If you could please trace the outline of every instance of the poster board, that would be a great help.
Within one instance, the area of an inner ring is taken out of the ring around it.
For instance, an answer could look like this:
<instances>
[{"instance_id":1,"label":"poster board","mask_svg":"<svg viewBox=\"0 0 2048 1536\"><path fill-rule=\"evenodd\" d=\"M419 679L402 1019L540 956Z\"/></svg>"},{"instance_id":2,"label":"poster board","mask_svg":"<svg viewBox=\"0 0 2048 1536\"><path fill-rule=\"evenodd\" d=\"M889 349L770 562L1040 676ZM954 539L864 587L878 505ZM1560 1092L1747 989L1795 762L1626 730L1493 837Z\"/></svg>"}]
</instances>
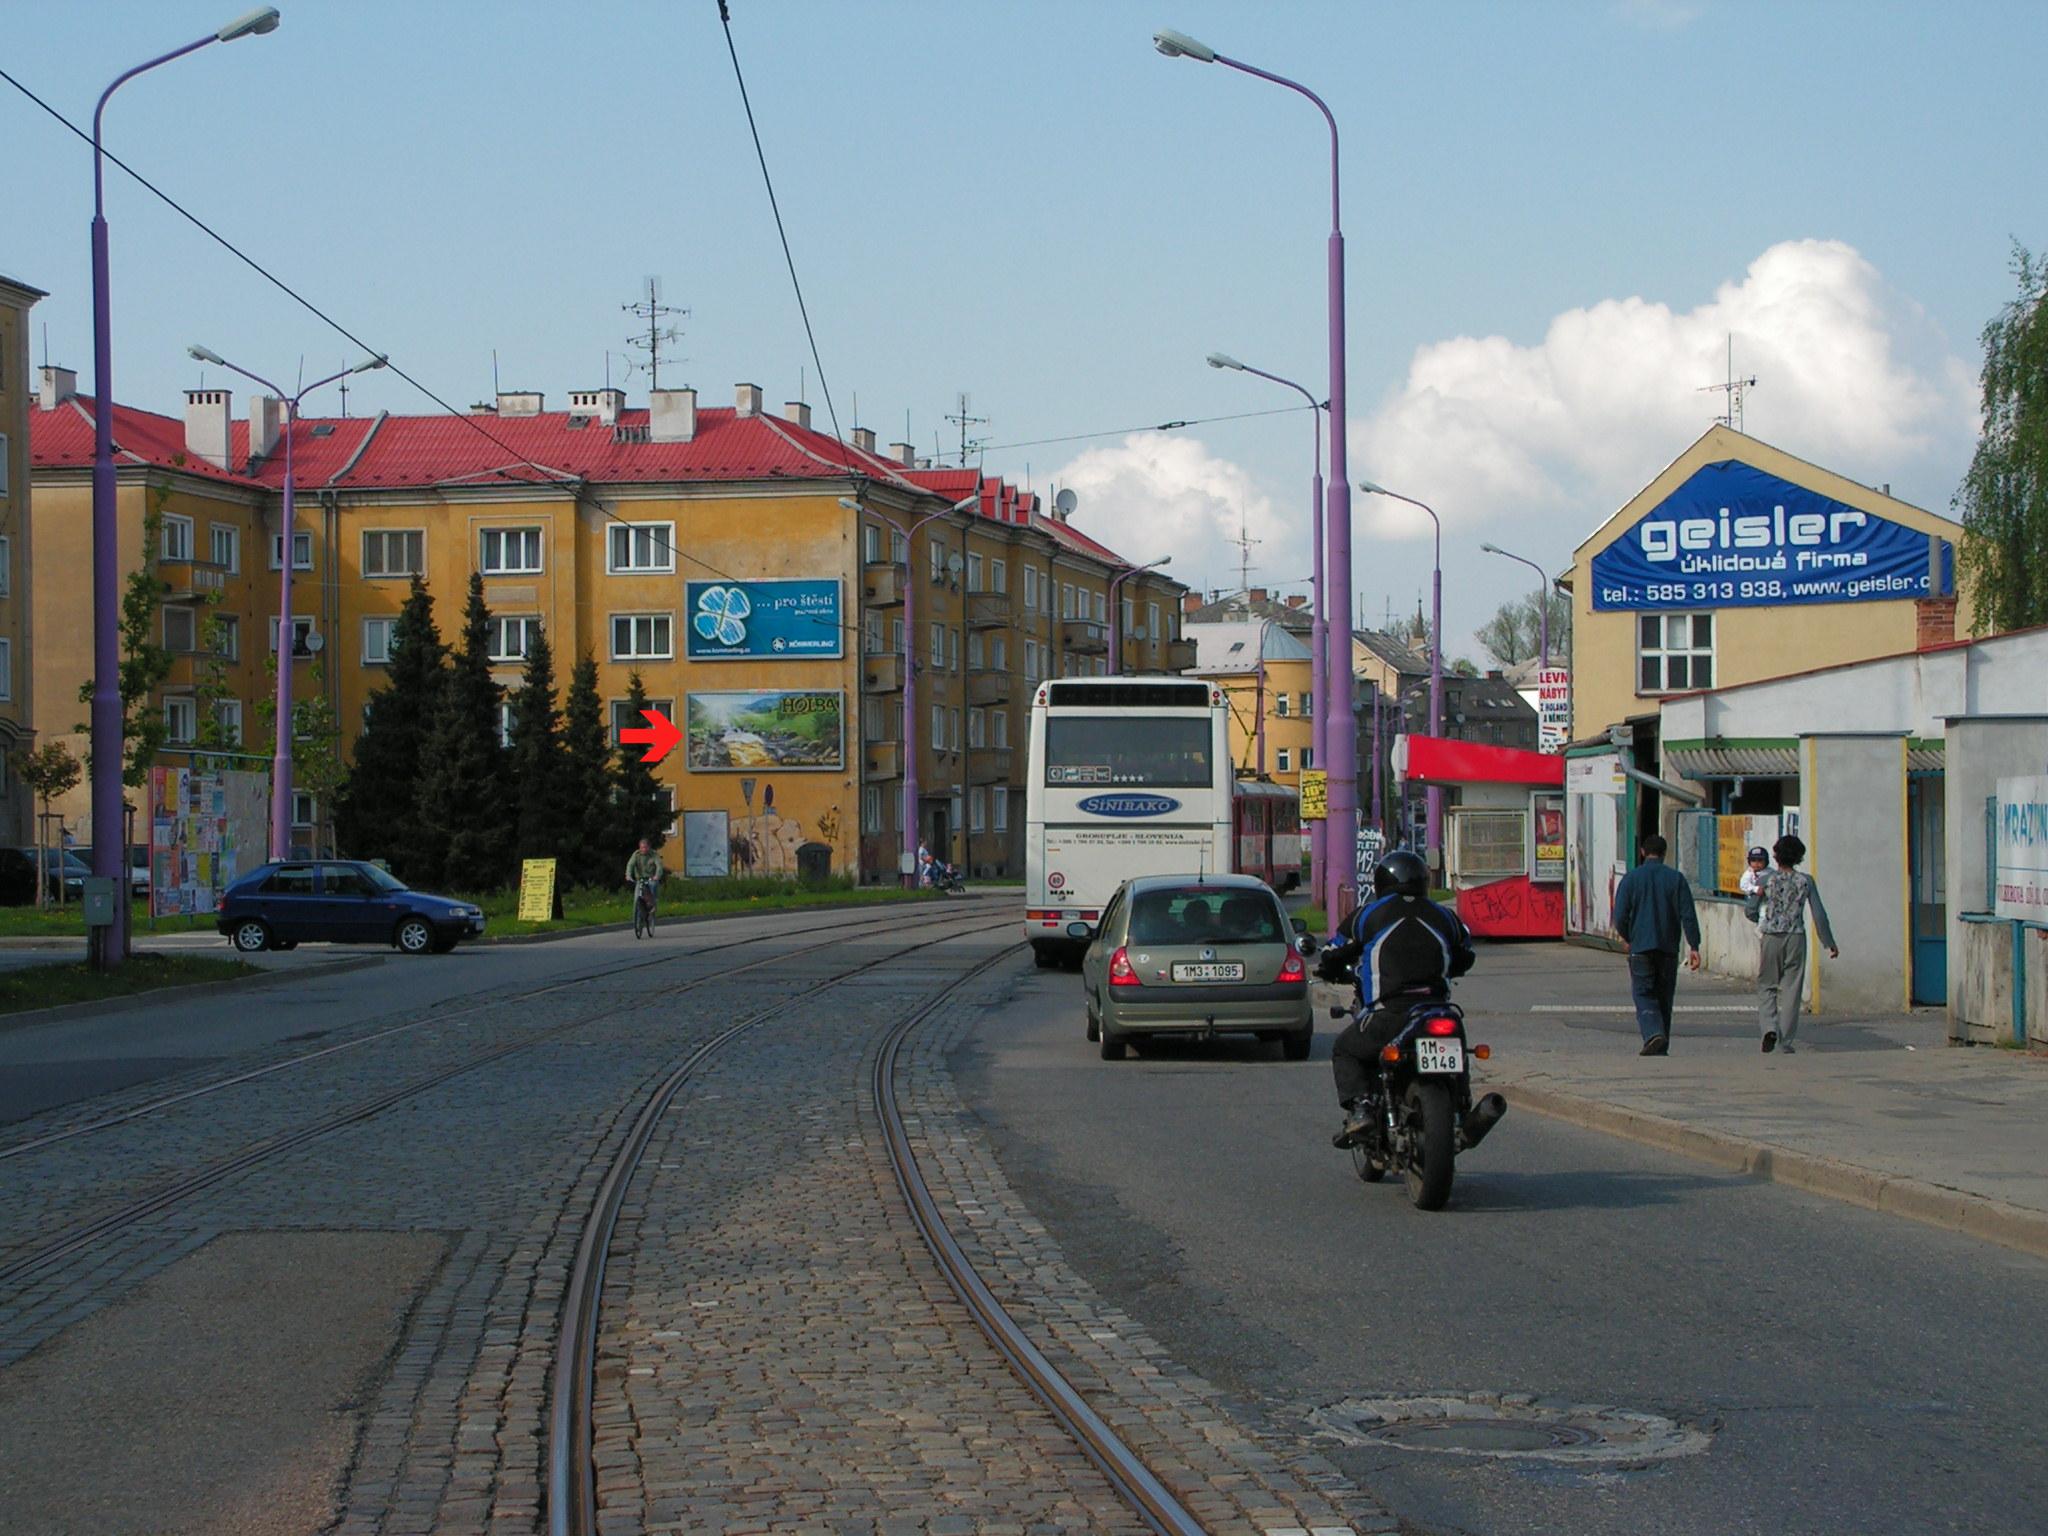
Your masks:
<instances>
[{"instance_id":1,"label":"poster board","mask_svg":"<svg viewBox=\"0 0 2048 1536\"><path fill-rule=\"evenodd\" d=\"M2022 776L1999 779L1995 829L1995 913L1997 917L2048 923L2048 776Z\"/></svg>"},{"instance_id":2,"label":"poster board","mask_svg":"<svg viewBox=\"0 0 2048 1536\"><path fill-rule=\"evenodd\" d=\"M519 921L547 922L553 919L557 861L552 858L523 860L517 915Z\"/></svg>"},{"instance_id":3,"label":"poster board","mask_svg":"<svg viewBox=\"0 0 2048 1536\"><path fill-rule=\"evenodd\" d=\"M685 721L688 769L699 772L743 772L770 769L788 772L844 770L843 690L812 689L692 693L686 697Z\"/></svg>"},{"instance_id":4,"label":"poster board","mask_svg":"<svg viewBox=\"0 0 2048 1536\"><path fill-rule=\"evenodd\" d=\"M689 878L715 878L730 874L731 845L729 812L721 810L685 811L682 816L683 840L683 874Z\"/></svg>"},{"instance_id":5,"label":"poster board","mask_svg":"<svg viewBox=\"0 0 2048 1536\"><path fill-rule=\"evenodd\" d=\"M216 913L224 891L235 879L265 862L269 791L268 774L238 770L151 766L148 775L148 822L151 917Z\"/></svg>"},{"instance_id":6,"label":"poster board","mask_svg":"<svg viewBox=\"0 0 2048 1536\"><path fill-rule=\"evenodd\" d=\"M1628 825L1634 810L1618 754L1608 751L1566 758L1565 926L1567 934L1609 940L1611 936L1614 892L1626 870L1629 848Z\"/></svg>"},{"instance_id":7,"label":"poster board","mask_svg":"<svg viewBox=\"0 0 2048 1536\"><path fill-rule=\"evenodd\" d=\"M688 660L837 659L844 655L841 581L830 579L783 579L685 582L685 594L692 618L685 637Z\"/></svg>"},{"instance_id":8,"label":"poster board","mask_svg":"<svg viewBox=\"0 0 2048 1536\"><path fill-rule=\"evenodd\" d=\"M1571 716L1570 673L1564 667L1547 667L1540 670L1538 687L1539 749L1546 753L1562 752L1570 737Z\"/></svg>"},{"instance_id":9,"label":"poster board","mask_svg":"<svg viewBox=\"0 0 2048 1536\"><path fill-rule=\"evenodd\" d=\"M1545 794L1532 795L1532 856L1531 879L1539 883L1563 883L1566 875L1565 805L1563 794Z\"/></svg>"},{"instance_id":10,"label":"poster board","mask_svg":"<svg viewBox=\"0 0 2048 1536\"><path fill-rule=\"evenodd\" d=\"M1300 778L1300 820L1322 820L1327 818L1327 772L1318 768L1302 771Z\"/></svg>"}]
</instances>

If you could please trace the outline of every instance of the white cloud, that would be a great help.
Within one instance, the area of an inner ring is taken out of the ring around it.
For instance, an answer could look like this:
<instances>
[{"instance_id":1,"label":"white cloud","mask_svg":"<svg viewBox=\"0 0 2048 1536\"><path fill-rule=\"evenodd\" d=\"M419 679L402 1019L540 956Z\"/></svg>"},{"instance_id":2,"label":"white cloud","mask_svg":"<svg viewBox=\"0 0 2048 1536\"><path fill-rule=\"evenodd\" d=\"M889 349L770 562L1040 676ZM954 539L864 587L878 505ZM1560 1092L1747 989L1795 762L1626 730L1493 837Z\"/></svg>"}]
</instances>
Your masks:
<instances>
[{"instance_id":1,"label":"white cloud","mask_svg":"<svg viewBox=\"0 0 2048 1536\"><path fill-rule=\"evenodd\" d=\"M1073 489L1079 501L1073 525L1138 563L1171 553L1170 575L1191 586L1236 586L1239 557L1235 542L1243 527L1258 543L1250 552L1253 584L1290 585L1304 578L1305 542L1296 518L1286 517L1243 468L1210 452L1198 438L1155 433L1130 434L1119 444L1085 451L1051 478L1060 486Z\"/></svg>"},{"instance_id":2,"label":"white cloud","mask_svg":"<svg viewBox=\"0 0 2048 1536\"><path fill-rule=\"evenodd\" d=\"M1521 347L1501 336L1447 339L1417 349L1404 382L1350 432L1356 473L1429 500L1450 524L1541 517L1576 543L1710 425L1722 398L1698 389L1724 377L1731 332L1738 372L1761 380L1748 398L1746 428L1752 435L1856 478L1903 479L1910 464L1966 456L1976 421L1971 370L1950 352L1918 308L1887 288L1874 266L1843 242L1808 240L1774 244L1708 301L1685 313L1642 297L1607 300L1554 317L1539 344ZM1363 525L1387 537L1420 536L1429 526L1421 515L1381 498L1363 499Z\"/></svg>"}]
</instances>

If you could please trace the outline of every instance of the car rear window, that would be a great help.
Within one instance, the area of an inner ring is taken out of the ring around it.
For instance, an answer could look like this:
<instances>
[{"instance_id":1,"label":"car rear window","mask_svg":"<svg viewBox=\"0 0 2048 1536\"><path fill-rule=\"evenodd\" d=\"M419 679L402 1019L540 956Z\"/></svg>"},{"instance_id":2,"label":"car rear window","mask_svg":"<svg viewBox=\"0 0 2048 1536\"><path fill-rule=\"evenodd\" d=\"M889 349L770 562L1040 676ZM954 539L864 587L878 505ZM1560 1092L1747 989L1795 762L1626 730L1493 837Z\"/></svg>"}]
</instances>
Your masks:
<instances>
[{"instance_id":1,"label":"car rear window","mask_svg":"<svg viewBox=\"0 0 2048 1536\"><path fill-rule=\"evenodd\" d=\"M1271 897L1256 891L1200 886L1142 892L1133 899L1129 941L1144 944L1283 943L1287 933L1279 909Z\"/></svg>"}]
</instances>

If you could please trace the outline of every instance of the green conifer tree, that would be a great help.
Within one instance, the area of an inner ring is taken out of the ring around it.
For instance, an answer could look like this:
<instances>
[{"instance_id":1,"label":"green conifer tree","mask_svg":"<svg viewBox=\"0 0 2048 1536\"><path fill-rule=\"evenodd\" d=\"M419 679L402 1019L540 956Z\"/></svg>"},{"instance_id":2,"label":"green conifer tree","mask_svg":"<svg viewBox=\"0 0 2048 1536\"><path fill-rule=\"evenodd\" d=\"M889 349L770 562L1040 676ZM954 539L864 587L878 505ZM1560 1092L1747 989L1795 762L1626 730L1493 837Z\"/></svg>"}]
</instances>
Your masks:
<instances>
[{"instance_id":1,"label":"green conifer tree","mask_svg":"<svg viewBox=\"0 0 2048 1536\"><path fill-rule=\"evenodd\" d=\"M432 844L423 839L418 793L421 770L444 679L446 652L433 616L433 600L425 584L416 577L394 628L386 685L371 694L348 774L337 801L337 831L341 853L356 858L383 858L404 878L427 882L437 878Z\"/></svg>"},{"instance_id":2,"label":"green conifer tree","mask_svg":"<svg viewBox=\"0 0 2048 1536\"><path fill-rule=\"evenodd\" d=\"M482 893L508 885L514 873L512 796L508 756L500 740L503 691L492 676L489 655L490 620L481 574L471 573L460 648L455 654L434 720L421 782L422 818L440 855L439 879L453 890Z\"/></svg>"},{"instance_id":3,"label":"green conifer tree","mask_svg":"<svg viewBox=\"0 0 2048 1536\"><path fill-rule=\"evenodd\" d=\"M598 671L593 657L586 653L575 665L565 702L563 731L565 795L570 818L572 852L565 854L567 877L573 884L592 886L612 885L626 857L616 840L618 778L598 686Z\"/></svg>"},{"instance_id":4,"label":"green conifer tree","mask_svg":"<svg viewBox=\"0 0 2048 1536\"><path fill-rule=\"evenodd\" d=\"M658 783L651 767L640 761L643 749L637 746L623 746L619 749L618 792L616 803L616 833L613 846L630 852L641 838L648 838L657 849L663 845L667 828L674 818L667 791ZM646 724L641 712L649 703L643 680L637 670L630 674L623 718L632 728Z\"/></svg>"},{"instance_id":5,"label":"green conifer tree","mask_svg":"<svg viewBox=\"0 0 2048 1536\"><path fill-rule=\"evenodd\" d=\"M550 646L544 631L537 624L528 643L523 680L511 700L511 760L514 791L517 852L520 858L562 858L573 842L568 823L563 745ZM557 866L557 892L564 888L563 870Z\"/></svg>"}]
</instances>

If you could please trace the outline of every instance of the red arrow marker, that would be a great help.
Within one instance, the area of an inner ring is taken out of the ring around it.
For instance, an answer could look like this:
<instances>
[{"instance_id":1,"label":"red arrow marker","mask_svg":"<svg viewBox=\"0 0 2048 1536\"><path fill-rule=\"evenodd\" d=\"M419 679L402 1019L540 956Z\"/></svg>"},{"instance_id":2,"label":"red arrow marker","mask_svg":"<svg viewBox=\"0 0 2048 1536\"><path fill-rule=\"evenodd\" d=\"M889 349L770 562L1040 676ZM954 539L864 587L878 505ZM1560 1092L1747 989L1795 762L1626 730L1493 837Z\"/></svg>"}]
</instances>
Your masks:
<instances>
[{"instance_id":1,"label":"red arrow marker","mask_svg":"<svg viewBox=\"0 0 2048 1536\"><path fill-rule=\"evenodd\" d=\"M650 764L658 763L682 741L682 732L664 713L652 708L640 711L649 724L647 728L623 728L620 732L620 741L625 744L647 744L647 749L639 761Z\"/></svg>"}]
</instances>

